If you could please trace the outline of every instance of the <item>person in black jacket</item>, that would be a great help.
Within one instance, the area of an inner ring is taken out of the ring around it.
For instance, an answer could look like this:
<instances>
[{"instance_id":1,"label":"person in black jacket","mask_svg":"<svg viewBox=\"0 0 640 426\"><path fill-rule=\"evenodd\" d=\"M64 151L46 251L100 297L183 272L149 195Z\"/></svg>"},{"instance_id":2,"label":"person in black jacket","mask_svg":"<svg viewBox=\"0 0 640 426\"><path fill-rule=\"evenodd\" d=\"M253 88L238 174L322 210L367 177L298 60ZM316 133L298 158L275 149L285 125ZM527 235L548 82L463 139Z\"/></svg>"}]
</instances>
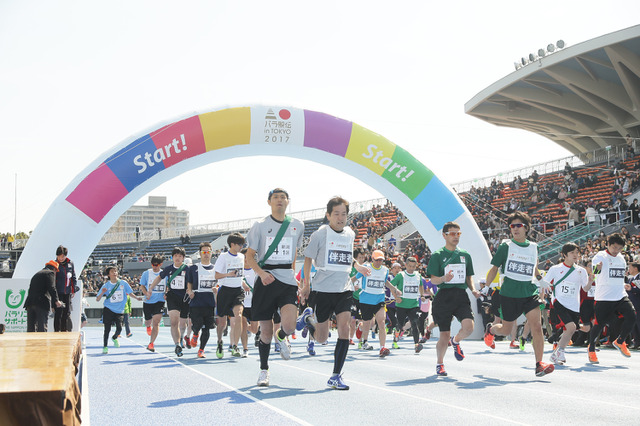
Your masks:
<instances>
[{"instance_id":1,"label":"person in black jacket","mask_svg":"<svg viewBox=\"0 0 640 426\"><path fill-rule=\"evenodd\" d=\"M39 271L32 277L24 307L27 311L27 332L47 332L48 315L54 305L61 308L61 303L58 298L55 283L55 275L58 270L58 263L55 261L49 261L42 270Z\"/></svg>"},{"instance_id":2,"label":"person in black jacket","mask_svg":"<svg viewBox=\"0 0 640 426\"><path fill-rule=\"evenodd\" d=\"M56 308L54 322L54 331L72 331L72 324L70 315L71 305L71 301L74 293L78 291L76 276L73 262L67 257L68 249L60 244L56 250L56 260L59 265L56 274L56 287L59 298L62 303L61 307Z\"/></svg>"}]
</instances>

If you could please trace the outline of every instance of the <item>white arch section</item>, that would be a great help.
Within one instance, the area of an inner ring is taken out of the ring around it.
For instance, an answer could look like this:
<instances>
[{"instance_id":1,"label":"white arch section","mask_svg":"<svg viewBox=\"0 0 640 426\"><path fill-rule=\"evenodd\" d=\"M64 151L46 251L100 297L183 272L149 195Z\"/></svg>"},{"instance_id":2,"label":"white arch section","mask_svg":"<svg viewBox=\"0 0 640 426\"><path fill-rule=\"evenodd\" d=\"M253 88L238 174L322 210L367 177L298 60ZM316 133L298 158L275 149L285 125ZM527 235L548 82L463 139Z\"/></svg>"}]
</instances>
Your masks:
<instances>
[{"instance_id":1,"label":"white arch section","mask_svg":"<svg viewBox=\"0 0 640 426\"><path fill-rule=\"evenodd\" d=\"M234 158L261 155L282 156L309 160L338 169L375 188L402 210L431 247L441 247L444 242L441 235L442 225L451 220L458 222L465 232L461 246L472 254L477 275L483 276L490 266L490 253L481 232L470 213L455 193L428 169L405 150L379 135L351 122L318 112L296 108L269 106L249 106L221 109L194 115L158 126L136 137L129 138L103 154L72 180L52 204L33 232L16 266L14 278L29 278L53 257L55 247L60 244L69 248L70 256L79 266L84 264L102 237L117 219L136 201L161 184L187 171L212 163Z\"/></svg>"}]
</instances>

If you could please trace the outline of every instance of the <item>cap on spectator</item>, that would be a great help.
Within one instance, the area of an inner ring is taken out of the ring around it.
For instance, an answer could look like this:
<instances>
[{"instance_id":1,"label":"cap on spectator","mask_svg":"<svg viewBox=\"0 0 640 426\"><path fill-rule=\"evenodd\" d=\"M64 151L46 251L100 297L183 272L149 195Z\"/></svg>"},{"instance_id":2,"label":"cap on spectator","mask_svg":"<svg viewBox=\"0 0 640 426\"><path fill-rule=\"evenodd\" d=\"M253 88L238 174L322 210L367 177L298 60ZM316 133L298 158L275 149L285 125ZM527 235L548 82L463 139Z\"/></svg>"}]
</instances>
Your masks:
<instances>
[{"instance_id":1,"label":"cap on spectator","mask_svg":"<svg viewBox=\"0 0 640 426\"><path fill-rule=\"evenodd\" d=\"M385 258L384 252L380 250L374 250L372 254L372 259L375 260L384 260Z\"/></svg>"},{"instance_id":2,"label":"cap on spectator","mask_svg":"<svg viewBox=\"0 0 640 426\"><path fill-rule=\"evenodd\" d=\"M45 268L47 266L52 266L57 273L59 269L59 265L57 261L51 260L45 264Z\"/></svg>"}]
</instances>

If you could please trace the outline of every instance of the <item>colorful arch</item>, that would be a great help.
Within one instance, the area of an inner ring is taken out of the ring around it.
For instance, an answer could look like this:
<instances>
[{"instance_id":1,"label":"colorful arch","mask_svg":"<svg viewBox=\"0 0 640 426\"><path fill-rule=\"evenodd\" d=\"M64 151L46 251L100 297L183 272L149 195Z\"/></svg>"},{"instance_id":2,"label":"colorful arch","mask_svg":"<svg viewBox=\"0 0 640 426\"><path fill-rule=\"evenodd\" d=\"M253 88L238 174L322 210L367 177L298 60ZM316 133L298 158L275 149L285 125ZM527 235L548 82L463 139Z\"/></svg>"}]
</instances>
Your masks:
<instances>
[{"instance_id":1,"label":"colorful arch","mask_svg":"<svg viewBox=\"0 0 640 426\"><path fill-rule=\"evenodd\" d=\"M53 203L34 231L16 267L14 278L29 278L49 259L58 243L67 246L76 264L83 265L106 231L134 202L159 185L184 172L211 163L237 157L268 155L302 158L334 167L355 177L377 189L402 210L432 247L442 246L441 227L449 220L457 221L465 230L464 247L473 253L477 271L483 273L489 268L490 254L480 231L468 210L454 192L435 176L433 172L405 150L385 138L354 123L322 113L303 109L261 106L222 109L191 116L167 124L121 143L96 160L74 179Z\"/></svg>"}]
</instances>

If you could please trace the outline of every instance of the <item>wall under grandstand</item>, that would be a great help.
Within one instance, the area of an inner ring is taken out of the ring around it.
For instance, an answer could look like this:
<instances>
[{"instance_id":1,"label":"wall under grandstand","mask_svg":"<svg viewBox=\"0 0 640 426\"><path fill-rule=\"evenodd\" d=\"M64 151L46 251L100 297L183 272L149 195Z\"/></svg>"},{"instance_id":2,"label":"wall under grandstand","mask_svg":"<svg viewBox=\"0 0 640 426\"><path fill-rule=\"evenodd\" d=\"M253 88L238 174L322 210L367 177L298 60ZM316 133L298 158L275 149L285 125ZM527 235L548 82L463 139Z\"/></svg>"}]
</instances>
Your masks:
<instances>
[{"instance_id":1,"label":"wall under grandstand","mask_svg":"<svg viewBox=\"0 0 640 426\"><path fill-rule=\"evenodd\" d=\"M463 247L473 254L475 267L480 277L489 269L490 255L483 237L472 216L454 192L435 176L433 172L406 151L385 138L354 123L322 113L302 109L262 106L223 109L191 116L156 127L138 136L125 140L94 161L69 184L53 203L32 234L15 269L14 278L29 278L51 258L56 246L62 244L68 247L77 265L83 265L100 239L121 214L137 200L163 183L185 172L208 164L233 158L264 155L306 159L332 167L349 174L375 188L401 209L431 247L443 246L441 230L443 224L451 220L458 221L464 230Z\"/></svg>"}]
</instances>

